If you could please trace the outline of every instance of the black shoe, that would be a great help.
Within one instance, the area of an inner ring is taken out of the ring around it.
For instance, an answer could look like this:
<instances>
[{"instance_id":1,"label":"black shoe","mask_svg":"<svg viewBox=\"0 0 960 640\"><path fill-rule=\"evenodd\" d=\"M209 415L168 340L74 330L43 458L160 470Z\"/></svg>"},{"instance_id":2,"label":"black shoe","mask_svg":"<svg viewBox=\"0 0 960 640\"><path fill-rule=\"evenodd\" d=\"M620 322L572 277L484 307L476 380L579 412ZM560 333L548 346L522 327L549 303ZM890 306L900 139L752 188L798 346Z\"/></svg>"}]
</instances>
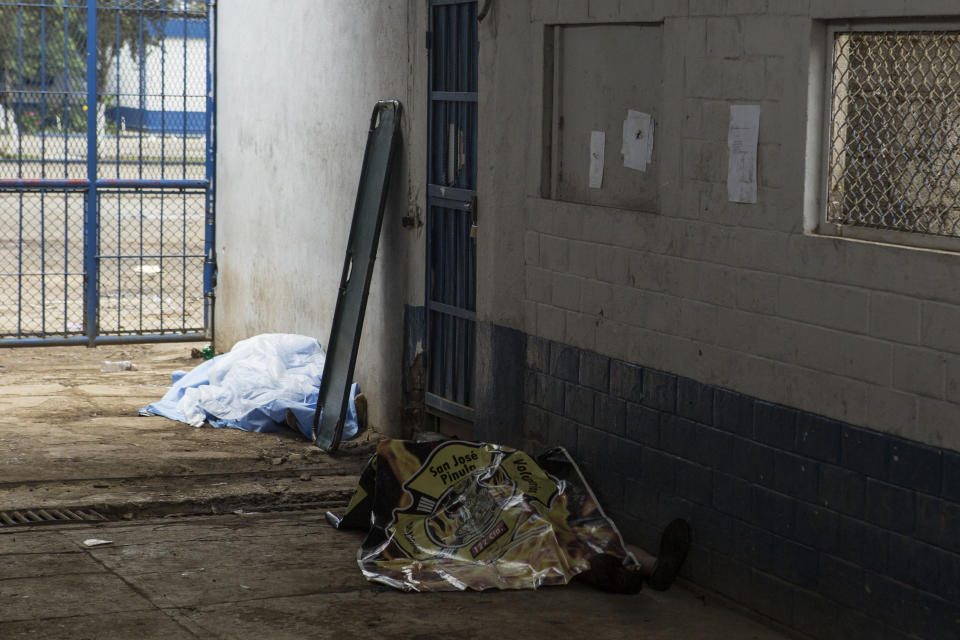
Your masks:
<instances>
[{"instance_id":1,"label":"black shoe","mask_svg":"<svg viewBox=\"0 0 960 640\"><path fill-rule=\"evenodd\" d=\"M662 535L658 557L652 574L648 580L650 587L659 591L666 591L675 580L689 551L691 542L691 530L689 525L685 520L677 519L668 524Z\"/></svg>"}]
</instances>

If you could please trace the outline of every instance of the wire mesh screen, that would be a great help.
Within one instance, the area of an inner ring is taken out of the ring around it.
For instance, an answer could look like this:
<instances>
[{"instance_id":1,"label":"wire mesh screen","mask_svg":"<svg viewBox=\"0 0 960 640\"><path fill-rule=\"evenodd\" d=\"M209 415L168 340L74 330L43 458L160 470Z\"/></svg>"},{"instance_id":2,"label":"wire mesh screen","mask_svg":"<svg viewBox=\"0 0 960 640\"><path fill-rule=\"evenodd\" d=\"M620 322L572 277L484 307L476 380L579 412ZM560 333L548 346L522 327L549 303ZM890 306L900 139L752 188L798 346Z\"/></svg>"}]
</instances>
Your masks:
<instances>
[{"instance_id":1,"label":"wire mesh screen","mask_svg":"<svg viewBox=\"0 0 960 640\"><path fill-rule=\"evenodd\" d=\"M42 336L47 334L78 335L83 333L83 234L84 202L82 193L31 191L22 192L0 191L0 337Z\"/></svg>"},{"instance_id":2,"label":"wire mesh screen","mask_svg":"<svg viewBox=\"0 0 960 640\"><path fill-rule=\"evenodd\" d=\"M960 31L883 31L836 33L834 42L829 149L827 220L833 223L945 236L960 237Z\"/></svg>"},{"instance_id":3,"label":"wire mesh screen","mask_svg":"<svg viewBox=\"0 0 960 640\"><path fill-rule=\"evenodd\" d=\"M99 291L101 332L115 334L163 333L170 331L202 331L204 327L204 305L203 290L205 195L204 191L100 191Z\"/></svg>"},{"instance_id":4,"label":"wire mesh screen","mask_svg":"<svg viewBox=\"0 0 960 640\"><path fill-rule=\"evenodd\" d=\"M204 179L206 156L207 19L205 2L118 0L99 0L98 5L98 64L101 71L98 90L98 153L100 177L118 179Z\"/></svg>"},{"instance_id":5,"label":"wire mesh screen","mask_svg":"<svg viewBox=\"0 0 960 640\"><path fill-rule=\"evenodd\" d=\"M86 63L87 10L85 2L52 3L0 3L0 178L82 178L86 176Z\"/></svg>"}]
</instances>

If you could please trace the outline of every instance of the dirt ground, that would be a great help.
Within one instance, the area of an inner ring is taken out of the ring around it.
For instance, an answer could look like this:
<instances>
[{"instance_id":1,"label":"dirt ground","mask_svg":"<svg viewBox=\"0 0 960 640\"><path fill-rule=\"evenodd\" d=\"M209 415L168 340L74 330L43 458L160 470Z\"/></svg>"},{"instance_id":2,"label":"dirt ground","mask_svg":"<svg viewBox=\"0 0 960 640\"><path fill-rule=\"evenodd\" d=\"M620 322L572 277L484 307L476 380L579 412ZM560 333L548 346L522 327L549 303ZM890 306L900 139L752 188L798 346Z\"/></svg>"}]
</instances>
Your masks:
<instances>
[{"instance_id":1,"label":"dirt ground","mask_svg":"<svg viewBox=\"0 0 960 640\"><path fill-rule=\"evenodd\" d=\"M366 582L355 563L361 536L333 530L324 520L324 510L345 505L376 434L344 447L338 457L327 456L300 437L192 427L157 417L137 417L137 409L161 397L173 371L197 366L189 351L198 344L0 350L0 638L145 638L484 638L492 635L582 638L738 638L773 639L787 637L727 607L715 598L678 586L665 593L646 590L634 596L612 596L579 584L530 592L405 594ZM104 521L15 525L3 522L4 513L50 513L53 509L94 510ZM101 374L103 360L131 360L138 370ZM94 537L110 543L89 548L83 541Z\"/></svg>"},{"instance_id":2,"label":"dirt ground","mask_svg":"<svg viewBox=\"0 0 960 640\"><path fill-rule=\"evenodd\" d=\"M203 344L179 343L87 348L71 347L0 349L0 481L6 506L79 506L165 500L210 501L234 493L249 494L249 485L237 492L237 484L262 486L271 493L292 484L298 493L341 487L345 496L372 445L357 442L338 458L330 458L296 434L254 434L232 429L195 428L160 417L140 417L137 410L162 397L175 369L189 370L201 362L190 357L191 350ZM136 371L101 373L103 361L133 361ZM301 480L301 476L316 477L316 481Z\"/></svg>"}]
</instances>

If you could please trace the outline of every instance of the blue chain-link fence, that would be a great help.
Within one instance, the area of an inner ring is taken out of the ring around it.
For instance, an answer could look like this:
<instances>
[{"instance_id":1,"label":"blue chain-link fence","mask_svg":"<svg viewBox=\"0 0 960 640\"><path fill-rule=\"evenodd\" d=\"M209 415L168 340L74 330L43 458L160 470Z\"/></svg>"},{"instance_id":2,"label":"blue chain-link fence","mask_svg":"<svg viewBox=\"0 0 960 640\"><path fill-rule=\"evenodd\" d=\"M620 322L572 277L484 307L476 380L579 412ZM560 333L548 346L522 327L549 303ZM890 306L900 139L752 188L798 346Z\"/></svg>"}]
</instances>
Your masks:
<instances>
[{"instance_id":1,"label":"blue chain-link fence","mask_svg":"<svg viewBox=\"0 0 960 640\"><path fill-rule=\"evenodd\" d=\"M0 345L91 343L193 339L210 336L215 268L213 257L213 66L214 8L209 0L0 0Z\"/></svg>"}]
</instances>

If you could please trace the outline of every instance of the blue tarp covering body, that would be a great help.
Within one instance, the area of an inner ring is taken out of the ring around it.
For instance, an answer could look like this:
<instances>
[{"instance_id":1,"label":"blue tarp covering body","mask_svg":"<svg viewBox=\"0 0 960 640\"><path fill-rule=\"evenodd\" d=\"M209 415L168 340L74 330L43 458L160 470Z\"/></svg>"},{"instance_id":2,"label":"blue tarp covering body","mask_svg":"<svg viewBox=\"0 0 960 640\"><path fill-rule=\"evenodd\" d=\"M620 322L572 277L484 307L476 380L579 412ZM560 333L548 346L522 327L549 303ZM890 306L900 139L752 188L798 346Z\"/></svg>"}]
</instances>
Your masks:
<instances>
[{"instance_id":1,"label":"blue tarp covering body","mask_svg":"<svg viewBox=\"0 0 960 640\"><path fill-rule=\"evenodd\" d=\"M197 426L207 423L215 427L226 427L258 432L287 431L286 416L288 409L296 417L300 434L312 441L312 426L325 357L324 351L314 338L290 334L264 334L237 343L232 350L205 362L189 372L174 372L172 386L162 399L141 410L141 415L158 415ZM360 388L355 382L351 389L348 411L344 426L344 440L356 436L358 429L354 399Z\"/></svg>"}]
</instances>

